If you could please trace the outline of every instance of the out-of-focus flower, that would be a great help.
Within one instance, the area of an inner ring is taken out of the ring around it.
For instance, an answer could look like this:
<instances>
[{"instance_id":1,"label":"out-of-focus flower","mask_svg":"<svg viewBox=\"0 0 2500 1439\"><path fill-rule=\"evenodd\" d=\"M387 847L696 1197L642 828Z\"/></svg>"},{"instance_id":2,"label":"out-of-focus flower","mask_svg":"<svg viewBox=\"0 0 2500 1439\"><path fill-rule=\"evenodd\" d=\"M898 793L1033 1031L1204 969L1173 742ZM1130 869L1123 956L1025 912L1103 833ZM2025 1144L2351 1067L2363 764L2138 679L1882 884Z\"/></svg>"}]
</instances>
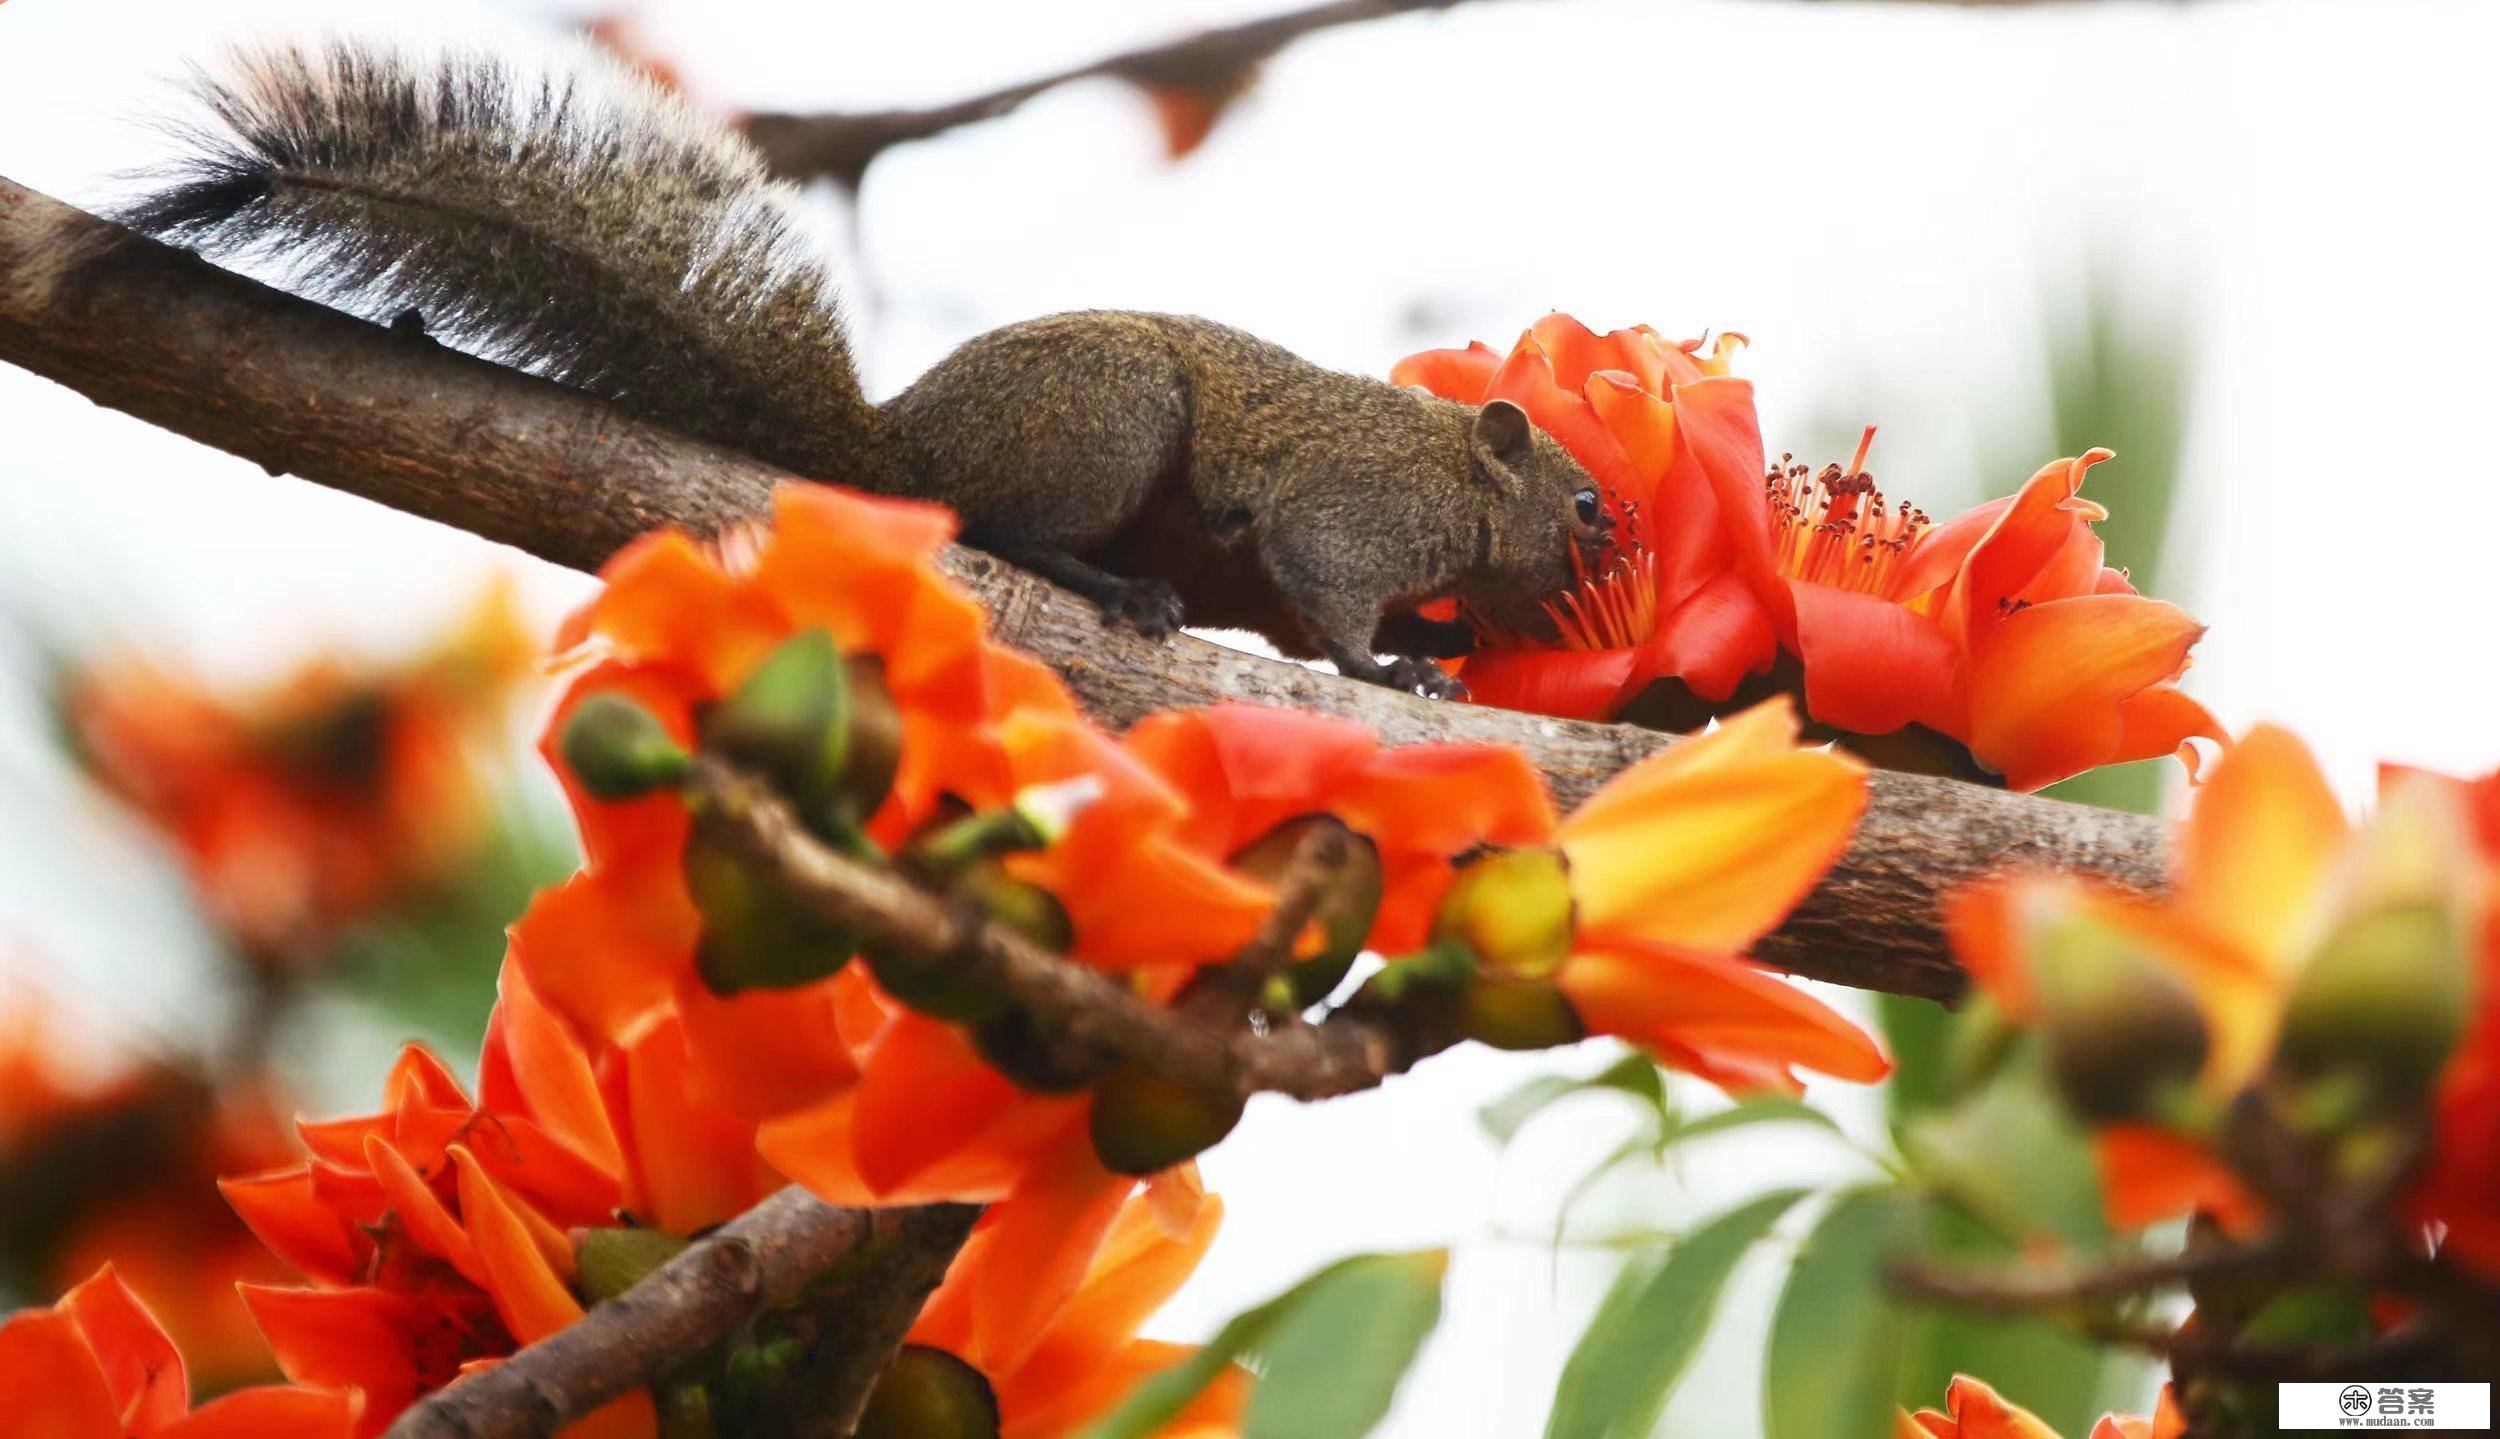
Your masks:
<instances>
[{"instance_id":1,"label":"out-of-focus flower","mask_svg":"<svg viewBox=\"0 0 2500 1439\"><path fill-rule=\"evenodd\" d=\"M621 1049L587 1044L507 966L473 1101L439 1061L413 1045L393 1068L380 1114L299 1126L313 1157L303 1166L228 1179L225 1195L259 1237L312 1283L302 1288L247 1287L246 1298L287 1374L300 1382L360 1390L367 1400L361 1433L380 1433L412 1400L581 1318L579 1236L624 1227L689 1237L749 1208L779 1183L754 1155L752 1127L690 1097L683 1035L673 1022L656 1025ZM646 1439L658 1431L651 1397L636 1392L567 1429L567 1435Z\"/></svg>"},{"instance_id":2,"label":"out-of-focus flower","mask_svg":"<svg viewBox=\"0 0 2500 1439\"><path fill-rule=\"evenodd\" d=\"M54 1308L17 1313L0 1326L0 1435L12 1439L261 1439L278 1434L294 1439L346 1439L354 1430L356 1400L349 1394L279 1386L259 1387L231 1393L195 1411L182 1354L119 1275L109 1266L69 1291Z\"/></svg>"},{"instance_id":3,"label":"out-of-focus flower","mask_svg":"<svg viewBox=\"0 0 2500 1439\"><path fill-rule=\"evenodd\" d=\"M962 1358L988 1382L1000 1419L999 1439L1061 1439L1107 1411L1140 1381L1189 1357L1191 1347L1138 1338L1135 1332L1190 1276L1211 1242L1221 1218L1221 1202L1210 1197L1182 1224L1142 1196L1123 1205L1089 1271L1028 1347L1003 1356L986 1346L974 1316L984 1290L1021 1281L1023 1265L1001 1252L1015 1237L996 1225L977 1231L913 1326L907 1341ZM1232 1368L1159 1433L1162 1439L1222 1439L1236 1433L1249 1376Z\"/></svg>"},{"instance_id":4,"label":"out-of-focus flower","mask_svg":"<svg viewBox=\"0 0 2500 1439\"><path fill-rule=\"evenodd\" d=\"M2047 465L2015 496L1983 505L1938 527L1913 507L1890 505L1864 470L1865 446L1849 466L1766 465L1750 385L1728 374L1729 339L1704 356L1698 341L1672 345L1645 328L1598 336L1559 313L1532 326L1506 358L1480 345L1410 357L1392 377L1467 403L1513 399L1602 480L1619 519L1620 551L1610 564L1547 604L1545 625L1479 619L1483 642L1461 671L1477 701L1576 717L1613 717L1665 680L1709 705L1725 704L1749 674L1798 688L1811 719L1836 731L1878 737L1915 725L1949 737L2012 788L2030 790L2100 765L2173 753L2192 737L2219 738L2214 720L2175 687L2200 628L2177 607L2135 595L2122 573L2106 568L2091 524L2106 512L2076 495L2085 473L2107 450ZM1792 675L1774 669L1782 649L1798 663Z\"/></svg>"},{"instance_id":5,"label":"out-of-focus flower","mask_svg":"<svg viewBox=\"0 0 2500 1439\"><path fill-rule=\"evenodd\" d=\"M1945 1411L1922 1409L1916 1413L1898 1412L1895 1427L1895 1439L2060 1439L2054 1430L2037 1416L2010 1402L1986 1383L1966 1375L1957 1375L1948 1386ZM2166 1387L2154 1418L2112 1415L2099 1420L2089 1439L2177 1439L2184 1431L2184 1421Z\"/></svg>"},{"instance_id":6,"label":"out-of-focus flower","mask_svg":"<svg viewBox=\"0 0 2500 1439\"><path fill-rule=\"evenodd\" d=\"M568 622L561 641L581 662L548 728L545 748L568 793L587 857L579 875L539 896L514 931L515 959L550 1005L611 1042L627 1043L668 1010L680 1011L705 1094L767 1114L816 1100L850 1082L854 1070L834 1018L851 978L717 993L697 966L705 928L688 880L691 822L675 794L601 800L564 761L560 743L575 709L594 695L622 696L644 707L681 743L693 744L699 715L725 700L796 639L825 634L853 684L889 699L900 728L889 791L860 824L869 840L891 849L949 804L995 810L1013 798L1015 785L999 729L1014 714L1072 715L1074 706L1050 670L987 640L982 610L938 571L934 558L954 529L943 508L794 483L776 491L771 529L740 530L709 546L676 531L658 531L625 548L604 570L604 589Z\"/></svg>"},{"instance_id":7,"label":"out-of-focus flower","mask_svg":"<svg viewBox=\"0 0 2500 1439\"><path fill-rule=\"evenodd\" d=\"M293 964L335 930L438 875L476 839L484 814L474 755L504 720L531 653L508 588L497 587L440 643L400 665L363 669L323 656L263 692L231 696L135 655L75 670L61 681L63 716L87 771L172 843L210 915L259 963Z\"/></svg>"},{"instance_id":8,"label":"out-of-focus flower","mask_svg":"<svg viewBox=\"0 0 2500 1439\"><path fill-rule=\"evenodd\" d=\"M2476 938L2479 949L2478 997L2470 1028L2434 1099L2432 1152L2416 1200L2420 1212L2446 1226L2445 1246L2485 1274L2500 1276L2500 772L2457 785L2454 792L2467 813L2475 845L2489 868ZM2431 778L2412 774L2414 783Z\"/></svg>"},{"instance_id":9,"label":"out-of-focus flower","mask_svg":"<svg viewBox=\"0 0 2500 1439\"><path fill-rule=\"evenodd\" d=\"M57 1294L108 1263L145 1297L203 1377L221 1386L269 1374L268 1355L233 1286L239 1281L275 1278L283 1272L216 1197L213 1185L220 1174L279 1163L297 1152L263 1085L252 1081L214 1090L196 1074L167 1065L126 1065L107 1075L81 1078L59 1054L46 1010L24 1004L0 1020L0 1271L22 1291Z\"/></svg>"},{"instance_id":10,"label":"out-of-focus flower","mask_svg":"<svg viewBox=\"0 0 2500 1439\"><path fill-rule=\"evenodd\" d=\"M2429 1108L2437 1120L2418 1213L2445 1226L2452 1253L2489 1266L2500 1221L2490 1163L2490 993L2500 974L2491 907L2498 850L2476 842L2471 805L2486 789L2409 771L2389 772L2376 816L2360 827L2348 820L2305 747L2284 731L2259 726L2230 748L2198 793L2178 846L2170 899L2157 903L2070 877L2017 874L1961 891L1947 906L1948 930L1964 966L2010 1021L2042 1030L2052 1070L2071 1099L2099 1122L2096 1139L2111 1222L2130 1229L2200 1207L2237 1226L2255 1222L2253 1205L2212 1143L2230 1101L2260 1084L2314 1095L2304 1109L2364 1123L2375 1113Z\"/></svg>"}]
</instances>

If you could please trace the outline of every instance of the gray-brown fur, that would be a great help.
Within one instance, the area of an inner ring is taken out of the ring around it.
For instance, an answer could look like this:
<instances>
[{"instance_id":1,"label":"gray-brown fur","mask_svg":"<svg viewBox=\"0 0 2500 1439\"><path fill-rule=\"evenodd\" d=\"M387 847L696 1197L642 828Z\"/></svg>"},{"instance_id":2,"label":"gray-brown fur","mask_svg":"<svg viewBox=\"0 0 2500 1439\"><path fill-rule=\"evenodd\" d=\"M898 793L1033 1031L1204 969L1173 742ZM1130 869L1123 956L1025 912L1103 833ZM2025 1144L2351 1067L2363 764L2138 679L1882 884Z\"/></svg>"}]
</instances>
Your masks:
<instances>
[{"instance_id":1,"label":"gray-brown fur","mask_svg":"<svg viewBox=\"0 0 2500 1439\"><path fill-rule=\"evenodd\" d=\"M139 229L209 249L280 254L309 287L383 317L414 309L443 338L600 395L635 413L811 477L944 501L961 513L968 540L1074 588L1149 633L1187 624L1257 629L1290 653L1326 655L1350 675L1447 693L1441 673L1413 656L1453 652L1453 628L1419 624L1410 606L1439 595L1512 602L1559 590L1603 533L1588 475L1514 406L1467 407L1319 367L1241 331L1192 317L1087 311L1012 325L970 341L881 409L862 398L824 261L798 239L798 212L745 145L640 79L597 61L549 77L465 54L429 63L347 44L239 56L229 77L198 82L218 126L200 132L172 183L125 215Z\"/></svg>"}]
</instances>

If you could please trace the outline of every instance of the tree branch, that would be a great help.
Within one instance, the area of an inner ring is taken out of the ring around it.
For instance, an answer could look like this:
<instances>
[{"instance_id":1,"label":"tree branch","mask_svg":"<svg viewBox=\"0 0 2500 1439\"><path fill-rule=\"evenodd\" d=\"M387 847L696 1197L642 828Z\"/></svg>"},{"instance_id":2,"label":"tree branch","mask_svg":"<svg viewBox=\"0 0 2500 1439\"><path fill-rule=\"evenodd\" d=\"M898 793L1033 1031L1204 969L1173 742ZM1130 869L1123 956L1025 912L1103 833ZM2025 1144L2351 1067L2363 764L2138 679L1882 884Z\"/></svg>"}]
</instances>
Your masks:
<instances>
[{"instance_id":1,"label":"tree branch","mask_svg":"<svg viewBox=\"0 0 2500 1439\"><path fill-rule=\"evenodd\" d=\"M386 1439L539 1439L633 1390L647 1386L757 1313L787 1303L812 1280L846 1260L873 1250L921 1256L909 1263L891 1263L906 1282L879 1287L882 1305L862 1302L868 1325L891 1328L886 1357L935 1279L919 1282L932 1261L940 1273L979 1212L964 1204L875 1211L833 1207L792 1185L674 1257L623 1295L592 1307L580 1321L411 1405L387 1431Z\"/></svg>"},{"instance_id":2,"label":"tree branch","mask_svg":"<svg viewBox=\"0 0 2500 1439\"><path fill-rule=\"evenodd\" d=\"M965 906L950 905L895 873L850 860L816 838L771 789L708 758L697 758L687 799L699 822L731 844L817 914L873 943L952 963L968 985L1003 992L1036 1017L1049 1042L1074 1056L1135 1060L1164 1076L1215 1093L1275 1092L1307 1101L1372 1088L1449 1041L1420 1034L1403 1014L1348 1006L1321 1024L1284 1026L1261 1035L1243 1027L1201 1024L1188 1015L1148 1003L1113 976L1075 964Z\"/></svg>"},{"instance_id":3,"label":"tree branch","mask_svg":"<svg viewBox=\"0 0 2500 1439\"><path fill-rule=\"evenodd\" d=\"M778 474L752 460L639 423L575 392L280 294L0 179L0 356L108 405L262 464L454 526L573 568L593 569L635 535L666 522L704 533L760 511ZM1878 772L1867 815L1842 861L1755 953L1798 974L1889 992L1950 999L1964 983L1942 940L1935 907L1941 890L2003 863L2081 870L2147 892L2163 884L2164 827L2149 819L1928 777ZM1155 710L1232 701L1288 705L1356 718L1393 743L1459 739L1513 745L1541 767L1561 805L1572 806L1618 770L1675 740L1661 733L1423 700L1188 638L1154 642L1105 626L1083 600L985 555L956 548L947 567L987 606L997 636L1056 667L1095 719L1117 728Z\"/></svg>"},{"instance_id":4,"label":"tree branch","mask_svg":"<svg viewBox=\"0 0 2500 1439\"><path fill-rule=\"evenodd\" d=\"M775 172L791 179L832 178L855 190L870 164L894 145L930 138L962 126L1002 116L1051 89L1084 79L1111 78L1146 86L1220 92L1291 43L1316 31L1407 13L1450 8L1462 0L1332 0L1322 4L1237 25L1211 29L1165 43L1133 49L953 103L924 108L855 113L749 114L745 133Z\"/></svg>"}]
</instances>

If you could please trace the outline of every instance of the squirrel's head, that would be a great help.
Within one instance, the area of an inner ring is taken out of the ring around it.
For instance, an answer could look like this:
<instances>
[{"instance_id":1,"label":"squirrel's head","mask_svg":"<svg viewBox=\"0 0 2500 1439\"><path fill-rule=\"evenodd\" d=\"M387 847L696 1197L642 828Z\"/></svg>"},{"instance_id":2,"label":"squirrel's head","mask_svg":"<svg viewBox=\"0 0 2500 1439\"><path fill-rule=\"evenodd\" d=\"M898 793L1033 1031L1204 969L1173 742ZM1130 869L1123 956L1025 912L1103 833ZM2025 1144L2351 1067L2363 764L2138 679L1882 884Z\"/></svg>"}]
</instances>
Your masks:
<instances>
[{"instance_id":1,"label":"squirrel's head","mask_svg":"<svg viewBox=\"0 0 2500 1439\"><path fill-rule=\"evenodd\" d=\"M1469 440L1472 477L1487 501L1480 513L1477 557L1468 589L1475 594L1541 598L1571 586L1579 573L1574 557L1593 569L1605 548L1613 523L1597 482L1563 446L1533 424L1519 405L1499 398L1483 405L1472 417Z\"/></svg>"}]
</instances>

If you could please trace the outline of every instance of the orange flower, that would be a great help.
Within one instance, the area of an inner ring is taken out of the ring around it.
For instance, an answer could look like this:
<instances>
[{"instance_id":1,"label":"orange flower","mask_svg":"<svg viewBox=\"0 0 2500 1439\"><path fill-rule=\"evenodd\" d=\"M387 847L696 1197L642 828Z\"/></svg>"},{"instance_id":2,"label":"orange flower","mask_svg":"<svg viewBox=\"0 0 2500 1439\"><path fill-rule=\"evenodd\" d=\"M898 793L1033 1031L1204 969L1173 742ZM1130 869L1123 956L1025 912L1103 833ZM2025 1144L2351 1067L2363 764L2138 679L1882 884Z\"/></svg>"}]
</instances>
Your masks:
<instances>
[{"instance_id":1,"label":"orange flower","mask_svg":"<svg viewBox=\"0 0 2500 1439\"><path fill-rule=\"evenodd\" d=\"M261 1439L272 1434L304 1439L347 1439L355 1421L355 1402L350 1395L276 1386L242 1389L194 1411L182 1354L109 1265L73 1289L52 1309L21 1312L0 1325L0 1395L9 1396L0 1410L0 1439Z\"/></svg>"},{"instance_id":2,"label":"orange flower","mask_svg":"<svg viewBox=\"0 0 2500 1439\"><path fill-rule=\"evenodd\" d=\"M2219 737L2211 716L2174 687L2200 628L2177 607L2136 596L2122 573L2104 567L2092 523L2106 513L2075 493L2104 450L2045 466L2019 493L1934 527L1912 506L1891 507L1863 471L1864 445L1849 467L1766 466L1749 384L1728 375L1729 336L1704 358L1698 342L1668 344L1644 327L1600 337L1559 313L1534 325L1505 359L1482 346L1413 356L1392 377L1465 402L1512 398L1608 486L1624 546L1612 564L1547 605L1551 635L1495 620L1461 671L1477 701L1570 716L1613 717L1659 681L1677 681L1709 705L1727 702L1744 677L1769 671L1782 648L1798 663L1805 710L1820 725L1870 736L1919 725L1949 736L2013 789L2034 789L2092 767L2175 752L2191 737Z\"/></svg>"},{"instance_id":3,"label":"orange flower","mask_svg":"<svg viewBox=\"0 0 2500 1439\"><path fill-rule=\"evenodd\" d=\"M1576 922L1571 951L1552 978L1592 1032L1618 1035L1673 1065L1729 1088L1798 1090L1792 1064L1867 1083L1882 1078L1890 1067L1870 1037L1785 978L1743 956L1752 944L1780 922L1839 856L1864 806L1863 766L1839 753L1798 749L1796 717L1783 700L1734 716L1710 734L1675 745L1619 774L1560 824L1555 839L1568 865Z\"/></svg>"},{"instance_id":4,"label":"orange flower","mask_svg":"<svg viewBox=\"0 0 2500 1439\"><path fill-rule=\"evenodd\" d=\"M228 1180L223 1191L258 1236L313 1283L303 1288L248 1287L245 1295L287 1374L301 1382L360 1390L368 1401L360 1434L378 1433L414 1399L580 1318L573 1230L630 1225L688 1237L746 1210L779 1183L754 1156L752 1127L689 1096L684 1038L673 1022L653 1026L626 1048L593 1048L532 994L520 972L508 966L483 1057L477 1101L425 1050L410 1046L391 1073L381 1114L300 1126L313 1158L303 1166ZM566 1430L577 1439L646 1439L657 1431L649 1395L636 1392Z\"/></svg>"},{"instance_id":5,"label":"orange flower","mask_svg":"<svg viewBox=\"0 0 2500 1439\"><path fill-rule=\"evenodd\" d=\"M2032 1413L2013 1404L1988 1385L1967 1375L1957 1375L1948 1386L1946 1411L1898 1412L1894 1439L2059 1439L2054 1430ZM2133 1416L2108 1415L2095 1425L2089 1439L2179 1439L2186 1425L2169 1390L2165 1386L2156 1415L2150 1420Z\"/></svg>"},{"instance_id":6,"label":"orange flower","mask_svg":"<svg viewBox=\"0 0 2500 1439\"><path fill-rule=\"evenodd\" d=\"M233 1287L239 1281L274 1278L282 1271L214 1195L218 1174L279 1163L297 1151L263 1085L239 1082L218 1093L196 1074L166 1065L129 1066L106 1078L74 1082L47 1040L45 1012L29 1004L1 1020L0 1043L0 1272L25 1290L54 1294L109 1263L156 1308L176 1342L206 1379L222 1387L271 1374L267 1351Z\"/></svg>"},{"instance_id":7,"label":"orange flower","mask_svg":"<svg viewBox=\"0 0 2500 1439\"><path fill-rule=\"evenodd\" d=\"M1005 1225L991 1224L976 1232L916 1321L907 1342L946 1351L970 1364L987 1378L1000 1411L1000 1439L1060 1439L1109 1410L1143 1379L1179 1363L1192 1352L1188 1346L1136 1338L1136 1331L1186 1280L1210 1245L1221 1219L1221 1202L1210 1198L1179 1223L1143 1197L1124 1203L1084 1278L1031 1344L1003 1357L986 1344L975 1317L981 1294L1000 1285L1019 1283L1022 1266L1002 1249L1016 1237ZM1182 1415L1159 1432L1161 1439L1221 1439L1236 1434L1248 1376L1235 1368L1196 1399Z\"/></svg>"},{"instance_id":8,"label":"orange flower","mask_svg":"<svg viewBox=\"0 0 2500 1439\"><path fill-rule=\"evenodd\" d=\"M2130 1229L2202 1207L2240 1225L2255 1217L2251 1201L2208 1145L2205 1116L2257 1081L2277 1054L2288 1004L2339 924L2381 887L2398 884L2436 894L2480 895L2486 916L2496 847L2471 856L2463 801L2477 791L2436 777L2391 771L2378 818L2362 828L2348 820L2307 749L2287 732L2261 725L2233 744L2200 788L2178 843L2170 899L2157 903L2068 876L2018 875L1967 887L1946 904L1947 929L1965 969L2015 1023L2043 1020L2037 954L2054 927L2084 926L2119 938L2191 997L2205 1037L2202 1062L2188 1076L2184 1112L2105 1123L2095 1137L2111 1222ZM2491 1117L2481 1106L2491 1060L2490 990L2500 975L2500 938L2487 921L2465 936L2483 978L2485 1016L2445 1069L2435 1098L2442 1124L2424 1203L2450 1230L2457 1253L2493 1259L2487 1245L2500 1236L2500 1187L2490 1183Z\"/></svg>"},{"instance_id":9,"label":"orange flower","mask_svg":"<svg viewBox=\"0 0 2500 1439\"><path fill-rule=\"evenodd\" d=\"M2500 1276L2500 771L2474 781L2458 783L2454 792L2467 813L2475 843L2492 877L2480 922L2478 1003L2471 1026L2435 1097L2433 1151L2414 1203L2421 1214L2446 1226L2445 1248L2486 1275Z\"/></svg>"},{"instance_id":10,"label":"orange flower","mask_svg":"<svg viewBox=\"0 0 2500 1439\"><path fill-rule=\"evenodd\" d=\"M1015 793L999 726L1014 714L1071 715L1074 707L1054 674L987 640L981 609L940 574L934 559L954 529L944 509L793 482L776 490L771 530L741 530L708 547L669 529L630 544L604 570L605 587L566 625L561 642L583 660L548 727L543 748L567 790L587 860L573 880L540 894L514 931L515 959L547 1002L594 1033L625 1044L672 1007L682 1011L700 1088L707 1097L767 1114L815 1100L851 1081L853 1070L833 1019L850 978L723 998L701 983L693 961L701 926L683 873L689 816L673 794L606 802L587 793L556 750L569 715L589 695L616 692L639 703L680 740L691 740L696 712L728 694L786 639L811 630L826 630L845 655L875 659L904 725L899 765L890 796L866 824L873 839L891 846L931 816L948 796L981 809L1000 807Z\"/></svg>"},{"instance_id":11,"label":"orange flower","mask_svg":"<svg viewBox=\"0 0 2500 1439\"><path fill-rule=\"evenodd\" d=\"M233 698L134 656L67 675L61 702L82 761L99 781L171 840L212 916L261 963L299 962L307 946L443 870L472 840L485 816L472 753L503 719L529 652L507 587L492 589L465 622L435 648L396 669L359 672L325 656L268 690Z\"/></svg>"}]
</instances>

